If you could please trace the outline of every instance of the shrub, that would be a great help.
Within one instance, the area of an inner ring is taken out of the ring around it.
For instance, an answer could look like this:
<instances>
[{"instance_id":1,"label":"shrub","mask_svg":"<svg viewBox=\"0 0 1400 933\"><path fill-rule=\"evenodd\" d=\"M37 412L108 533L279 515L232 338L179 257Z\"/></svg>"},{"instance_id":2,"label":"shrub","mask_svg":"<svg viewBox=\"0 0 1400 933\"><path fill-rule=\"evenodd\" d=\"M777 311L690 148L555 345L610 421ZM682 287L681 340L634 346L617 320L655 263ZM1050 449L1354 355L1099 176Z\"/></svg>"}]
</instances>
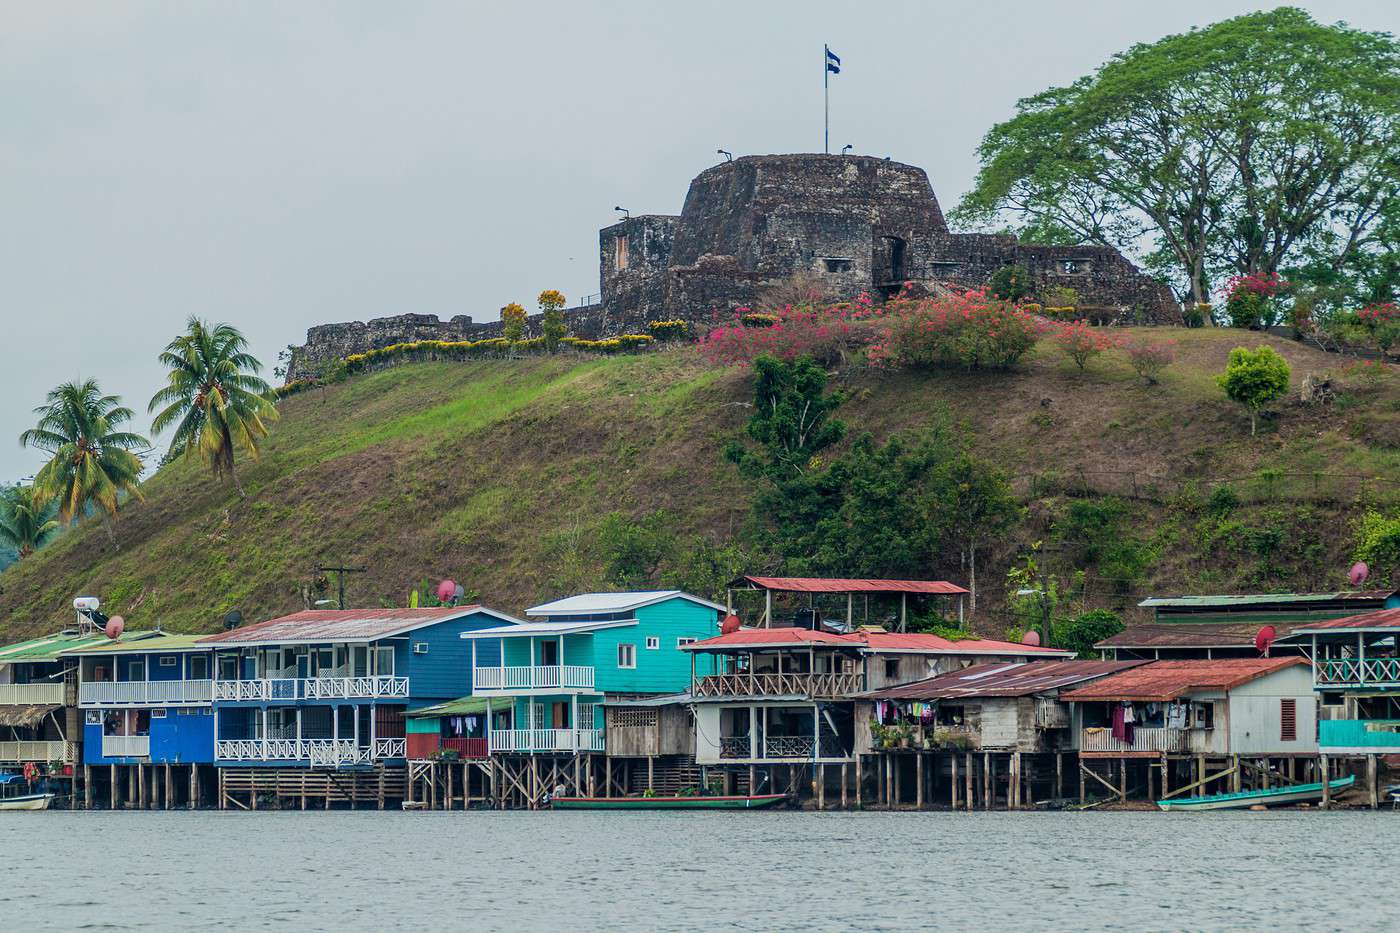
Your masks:
<instances>
[{"instance_id":1,"label":"shrub","mask_svg":"<svg viewBox=\"0 0 1400 933\"><path fill-rule=\"evenodd\" d=\"M1084 659L1093 659L1099 656L1093 645L1123 631L1124 625L1117 613L1104 609L1094 609L1081 613L1078 617L1056 619L1052 624L1051 644L1055 647L1075 651L1078 657Z\"/></svg>"},{"instance_id":2,"label":"shrub","mask_svg":"<svg viewBox=\"0 0 1400 933\"><path fill-rule=\"evenodd\" d=\"M1354 559L1366 561L1378 575L1377 579L1388 579L1393 570L1400 566L1400 514L1388 516L1373 509L1365 512L1358 523Z\"/></svg>"},{"instance_id":3,"label":"shrub","mask_svg":"<svg viewBox=\"0 0 1400 933\"><path fill-rule=\"evenodd\" d=\"M690 334L690 325L688 321L677 319L669 320L656 320L648 322L648 332L656 339L665 342L685 340Z\"/></svg>"},{"instance_id":4,"label":"shrub","mask_svg":"<svg viewBox=\"0 0 1400 933\"><path fill-rule=\"evenodd\" d=\"M562 311L567 299L560 291L548 289L541 292L537 300L543 314L541 329L545 347L551 354L557 351L560 341L567 335L567 327L564 321Z\"/></svg>"},{"instance_id":5,"label":"shrub","mask_svg":"<svg viewBox=\"0 0 1400 933\"><path fill-rule=\"evenodd\" d=\"M823 307L788 307L773 315L762 315L775 319L770 325L759 326L749 322L758 315L741 308L732 324L715 328L699 342L700 353L710 362L720 365L746 365L764 354L787 362L806 355L824 364L843 363L854 350L870 342L873 337L872 320L880 314L866 304L839 304Z\"/></svg>"},{"instance_id":6,"label":"shrub","mask_svg":"<svg viewBox=\"0 0 1400 933\"><path fill-rule=\"evenodd\" d=\"M1017 264L1009 264L998 268L990 277L988 289L991 295L1006 301L1017 302L1031 293L1031 278L1025 267Z\"/></svg>"},{"instance_id":7,"label":"shrub","mask_svg":"<svg viewBox=\"0 0 1400 933\"><path fill-rule=\"evenodd\" d=\"M1247 329L1266 329L1279 323L1282 313L1277 297L1289 288L1290 284L1274 272L1238 276L1230 280L1227 287L1226 311L1232 326Z\"/></svg>"},{"instance_id":8,"label":"shrub","mask_svg":"<svg viewBox=\"0 0 1400 933\"><path fill-rule=\"evenodd\" d=\"M1239 347L1231 351L1226 370L1216 380L1230 399L1244 406L1250 414L1252 436L1257 433L1257 416L1268 404L1283 396L1288 389L1291 370L1286 360L1269 346L1261 346L1252 351Z\"/></svg>"},{"instance_id":9,"label":"shrub","mask_svg":"<svg viewBox=\"0 0 1400 933\"><path fill-rule=\"evenodd\" d=\"M503 334L505 341L516 342L523 338L526 318L526 312L520 304L512 302L501 308L500 316L503 326Z\"/></svg>"},{"instance_id":10,"label":"shrub","mask_svg":"<svg viewBox=\"0 0 1400 933\"><path fill-rule=\"evenodd\" d=\"M1052 309L1057 309L1063 312L1072 312L1079 306L1080 298L1076 289L1066 286L1052 286L1042 291L1039 296L1048 311Z\"/></svg>"},{"instance_id":11,"label":"shrub","mask_svg":"<svg viewBox=\"0 0 1400 933\"><path fill-rule=\"evenodd\" d=\"M1384 352L1388 352L1394 347L1400 344L1400 307L1393 303L1383 303L1370 306L1357 312L1356 318L1360 326L1368 335L1371 343Z\"/></svg>"},{"instance_id":12,"label":"shrub","mask_svg":"<svg viewBox=\"0 0 1400 933\"><path fill-rule=\"evenodd\" d=\"M1202 328L1211 316L1212 306L1208 303L1198 303L1184 310L1184 325L1189 328Z\"/></svg>"},{"instance_id":13,"label":"shrub","mask_svg":"<svg viewBox=\"0 0 1400 933\"><path fill-rule=\"evenodd\" d=\"M560 343L573 349L585 352L592 352L607 355L630 352L644 349L654 344L654 338L649 335L624 334L616 337L597 340L590 340L571 337L563 338Z\"/></svg>"},{"instance_id":14,"label":"shrub","mask_svg":"<svg viewBox=\"0 0 1400 933\"><path fill-rule=\"evenodd\" d=\"M1032 348L1046 326L1041 321L1010 301L992 296L982 291L969 291L964 293L914 301L899 301L889 305L879 324L877 339L868 351L872 362L883 365L915 367L960 366L967 369L1002 369L1011 367Z\"/></svg>"},{"instance_id":15,"label":"shrub","mask_svg":"<svg viewBox=\"0 0 1400 933\"><path fill-rule=\"evenodd\" d=\"M754 328L767 328L776 325L779 321L779 315L774 313L756 312L742 308L738 309L740 323L744 326Z\"/></svg>"},{"instance_id":16,"label":"shrub","mask_svg":"<svg viewBox=\"0 0 1400 933\"><path fill-rule=\"evenodd\" d=\"M1158 341L1139 339L1125 344L1125 351L1135 372L1148 385L1158 384L1161 373L1174 361L1176 341Z\"/></svg>"},{"instance_id":17,"label":"shrub","mask_svg":"<svg viewBox=\"0 0 1400 933\"><path fill-rule=\"evenodd\" d=\"M1080 372L1084 371L1089 360L1116 346L1118 342L1115 338L1093 329L1083 321L1060 325L1053 335L1053 340L1076 365Z\"/></svg>"}]
</instances>

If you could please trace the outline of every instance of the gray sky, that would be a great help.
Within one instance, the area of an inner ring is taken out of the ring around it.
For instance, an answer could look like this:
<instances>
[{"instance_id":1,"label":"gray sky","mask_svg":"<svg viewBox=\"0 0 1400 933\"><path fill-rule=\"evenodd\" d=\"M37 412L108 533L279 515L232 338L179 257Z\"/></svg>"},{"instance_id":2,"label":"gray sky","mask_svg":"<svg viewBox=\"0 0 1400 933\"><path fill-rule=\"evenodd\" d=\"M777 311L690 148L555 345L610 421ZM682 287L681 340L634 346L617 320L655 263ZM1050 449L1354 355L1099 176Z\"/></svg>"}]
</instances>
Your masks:
<instances>
[{"instance_id":1,"label":"gray sky","mask_svg":"<svg viewBox=\"0 0 1400 933\"><path fill-rule=\"evenodd\" d=\"M947 209L973 180L978 139L1023 96L1075 79L1126 46L1258 7L1219 0L938 3L884 2L529 3L405 2L185 3L0 0L0 316L7 345L0 377L0 480L31 474L43 460L15 440L48 389L65 379L93 376L139 411L138 430L149 424L144 405L163 379L154 357L191 313L240 326L270 371L280 347L301 342L308 325L412 312L494 319L499 306L557 286L573 300L597 291L596 232L619 204L637 212L678 212L690 177L714 162L719 146L741 154L821 150L821 46L827 41L844 61L832 88L832 145L924 166ZM1308 3L1322 21L1400 32L1400 7L1391 0Z\"/></svg>"}]
</instances>

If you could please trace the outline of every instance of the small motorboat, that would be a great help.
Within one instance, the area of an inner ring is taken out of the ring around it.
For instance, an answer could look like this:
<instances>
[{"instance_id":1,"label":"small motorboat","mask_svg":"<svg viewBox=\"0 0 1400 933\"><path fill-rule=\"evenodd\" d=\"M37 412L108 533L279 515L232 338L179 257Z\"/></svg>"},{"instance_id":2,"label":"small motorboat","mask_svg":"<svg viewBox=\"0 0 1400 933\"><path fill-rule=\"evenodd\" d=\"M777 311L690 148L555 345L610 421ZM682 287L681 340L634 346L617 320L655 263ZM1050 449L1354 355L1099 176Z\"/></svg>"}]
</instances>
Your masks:
<instances>
[{"instance_id":1,"label":"small motorboat","mask_svg":"<svg viewBox=\"0 0 1400 933\"><path fill-rule=\"evenodd\" d=\"M595 797L555 797L550 800L551 807L555 809L596 810L746 810L772 807L789 799L785 794L763 795L707 796Z\"/></svg>"},{"instance_id":2,"label":"small motorboat","mask_svg":"<svg viewBox=\"0 0 1400 933\"><path fill-rule=\"evenodd\" d=\"M48 792L33 792L31 783L21 774L0 774L0 810L21 810L28 811L47 810L56 795Z\"/></svg>"},{"instance_id":3,"label":"small motorboat","mask_svg":"<svg viewBox=\"0 0 1400 933\"><path fill-rule=\"evenodd\" d=\"M1320 782L1186 798L1158 800L1157 805L1163 811L1195 811L1229 809L1246 809L1256 806L1277 806L1319 800L1323 797L1323 786ZM1352 786L1356 780L1355 775L1329 781L1329 791L1333 795Z\"/></svg>"}]
</instances>

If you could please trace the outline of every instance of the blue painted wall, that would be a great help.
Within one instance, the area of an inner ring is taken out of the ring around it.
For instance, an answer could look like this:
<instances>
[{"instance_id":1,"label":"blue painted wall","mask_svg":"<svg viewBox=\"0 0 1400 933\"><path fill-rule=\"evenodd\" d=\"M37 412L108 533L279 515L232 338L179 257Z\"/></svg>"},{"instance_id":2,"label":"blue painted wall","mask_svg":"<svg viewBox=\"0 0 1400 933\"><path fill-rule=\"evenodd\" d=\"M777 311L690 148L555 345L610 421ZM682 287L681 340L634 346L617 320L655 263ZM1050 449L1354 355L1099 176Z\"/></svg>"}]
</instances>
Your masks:
<instances>
[{"instance_id":1,"label":"blue painted wall","mask_svg":"<svg viewBox=\"0 0 1400 933\"><path fill-rule=\"evenodd\" d=\"M411 707L417 707L470 694L472 685L472 642L460 637L462 633L497 627L507 623L487 613L479 612L467 616L439 623L408 633L407 638L396 646L395 661L396 671L410 679ZM476 664L483 666L499 663L499 640L477 640ZM427 654L413 652L414 645L427 645Z\"/></svg>"},{"instance_id":2,"label":"blue painted wall","mask_svg":"<svg viewBox=\"0 0 1400 933\"><path fill-rule=\"evenodd\" d=\"M150 718L150 759L124 758L105 758L102 754L102 725L89 723L84 726L83 758L86 764L175 763L209 763L213 761L213 713L210 707L187 708L167 708L165 716Z\"/></svg>"}]
</instances>

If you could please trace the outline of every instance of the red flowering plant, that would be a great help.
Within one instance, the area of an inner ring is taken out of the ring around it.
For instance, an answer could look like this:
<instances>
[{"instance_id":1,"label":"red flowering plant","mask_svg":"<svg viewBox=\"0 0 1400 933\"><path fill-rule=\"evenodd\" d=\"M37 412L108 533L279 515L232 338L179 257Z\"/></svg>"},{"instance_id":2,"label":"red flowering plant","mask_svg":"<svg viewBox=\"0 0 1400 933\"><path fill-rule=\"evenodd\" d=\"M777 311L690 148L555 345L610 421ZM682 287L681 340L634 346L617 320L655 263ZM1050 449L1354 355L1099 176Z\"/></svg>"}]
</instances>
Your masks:
<instances>
[{"instance_id":1,"label":"red flowering plant","mask_svg":"<svg viewBox=\"0 0 1400 933\"><path fill-rule=\"evenodd\" d=\"M1278 323L1283 318L1278 298L1291 287L1291 283L1283 279L1275 272L1261 272L1235 277L1229 280L1226 291L1226 311L1229 317L1231 326L1252 329L1265 329Z\"/></svg>"},{"instance_id":2,"label":"red flowering plant","mask_svg":"<svg viewBox=\"0 0 1400 933\"><path fill-rule=\"evenodd\" d=\"M1168 340L1161 341L1141 339L1126 343L1124 349L1135 372L1148 386L1158 384L1161 373L1175 360L1176 341Z\"/></svg>"},{"instance_id":3,"label":"red flowering plant","mask_svg":"<svg viewBox=\"0 0 1400 933\"><path fill-rule=\"evenodd\" d=\"M1393 347L1400 346L1400 306L1388 302L1369 306L1356 313L1356 318L1378 348L1388 353Z\"/></svg>"},{"instance_id":4,"label":"red flowering plant","mask_svg":"<svg viewBox=\"0 0 1400 933\"><path fill-rule=\"evenodd\" d=\"M1093 328L1082 320L1059 325L1052 335L1052 339L1075 364L1080 371L1084 371L1089 360L1119 345L1118 339Z\"/></svg>"},{"instance_id":5,"label":"red flowering plant","mask_svg":"<svg viewBox=\"0 0 1400 933\"><path fill-rule=\"evenodd\" d=\"M918 300L900 299L888 304L877 326L878 337L867 349L868 358L877 365L916 367L960 366L967 369L1002 369L1011 367L1031 348L1048 327L1048 323L1011 301L995 297L984 290L971 290L963 293Z\"/></svg>"},{"instance_id":6,"label":"red flowering plant","mask_svg":"<svg viewBox=\"0 0 1400 933\"><path fill-rule=\"evenodd\" d=\"M761 327L755 322L756 315L747 307L736 308L732 322L713 329L699 341L699 351L706 360L718 365L746 365L762 354L786 360L807 356L825 364L844 363L850 355L873 339L872 323L881 313L865 295L853 302L842 302L829 305L791 305L772 313L773 323Z\"/></svg>"}]
</instances>

